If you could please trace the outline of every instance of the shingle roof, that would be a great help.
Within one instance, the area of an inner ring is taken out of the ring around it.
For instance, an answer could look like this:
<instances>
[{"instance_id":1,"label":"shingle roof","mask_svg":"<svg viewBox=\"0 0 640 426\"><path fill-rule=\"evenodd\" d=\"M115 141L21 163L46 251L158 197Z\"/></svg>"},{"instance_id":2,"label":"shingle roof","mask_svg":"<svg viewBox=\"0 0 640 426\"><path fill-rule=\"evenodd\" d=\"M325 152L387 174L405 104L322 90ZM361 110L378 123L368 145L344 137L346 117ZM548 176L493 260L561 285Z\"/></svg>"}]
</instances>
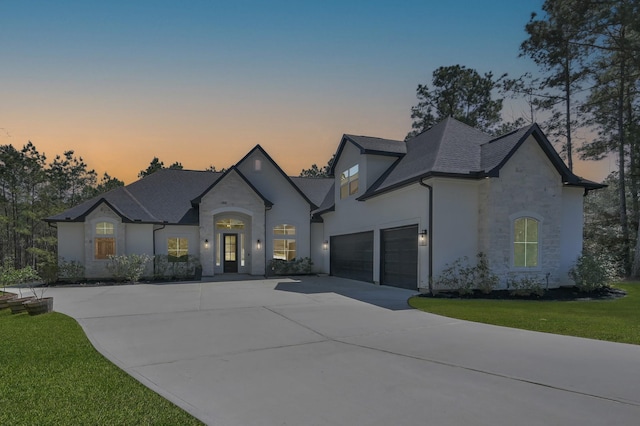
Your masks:
<instances>
[{"instance_id":1,"label":"shingle roof","mask_svg":"<svg viewBox=\"0 0 640 426\"><path fill-rule=\"evenodd\" d=\"M363 197L367 197L375 192L386 190L415 179L428 173L436 173L458 175L473 174L481 171L480 150L480 144L490 141L492 137L452 118L448 118L406 142L407 152L389 171L371 187Z\"/></svg>"},{"instance_id":2,"label":"shingle roof","mask_svg":"<svg viewBox=\"0 0 640 426\"><path fill-rule=\"evenodd\" d=\"M214 186L224 174L219 172L191 171L183 170L163 169L125 187L120 187L94 198L56 215L44 219L49 222L66 221L83 221L88 214L104 201L127 222L183 224L196 225L199 220L197 207L193 203L206 192ZM333 184L332 178L314 178L288 177L299 191L307 197L316 206L321 205ZM234 166L226 172L235 171L246 181L241 172ZM267 200L247 181L254 191L265 200L266 205L272 203Z\"/></svg>"},{"instance_id":3,"label":"shingle roof","mask_svg":"<svg viewBox=\"0 0 640 426\"><path fill-rule=\"evenodd\" d=\"M48 217L46 221L83 221L85 216L104 200L126 221L139 221L145 223L197 224L199 219L197 210L191 204L191 200L199 195L216 181L223 174L214 172L162 169L144 178L124 187L120 187L94 198L54 216Z\"/></svg>"},{"instance_id":4,"label":"shingle roof","mask_svg":"<svg viewBox=\"0 0 640 426\"><path fill-rule=\"evenodd\" d=\"M297 177L290 177L291 181L309 198L311 202L317 206L320 206L324 200L329 190L332 186L334 182L334 178L319 178Z\"/></svg>"},{"instance_id":5,"label":"shingle roof","mask_svg":"<svg viewBox=\"0 0 640 426\"><path fill-rule=\"evenodd\" d=\"M406 145L403 141L386 139L374 137L345 134L344 137L351 141L364 153L393 154L406 154Z\"/></svg>"},{"instance_id":6,"label":"shingle roof","mask_svg":"<svg viewBox=\"0 0 640 426\"><path fill-rule=\"evenodd\" d=\"M536 124L531 125L496 138L482 132L452 118L448 118L406 142L407 153L397 161L358 199L363 200L411 183L428 176L444 176L478 178L498 175L500 169L526 139L532 134L561 176L565 184L579 186L589 189L602 188L600 184L578 177L569 170Z\"/></svg>"}]
</instances>

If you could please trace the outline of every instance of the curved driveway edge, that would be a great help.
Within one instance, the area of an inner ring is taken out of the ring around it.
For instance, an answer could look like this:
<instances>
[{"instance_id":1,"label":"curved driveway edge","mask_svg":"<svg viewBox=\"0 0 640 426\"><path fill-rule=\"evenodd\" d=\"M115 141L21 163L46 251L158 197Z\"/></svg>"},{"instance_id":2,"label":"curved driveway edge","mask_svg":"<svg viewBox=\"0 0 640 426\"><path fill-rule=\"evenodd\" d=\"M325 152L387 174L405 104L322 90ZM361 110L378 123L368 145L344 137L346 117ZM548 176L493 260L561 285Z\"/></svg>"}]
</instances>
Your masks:
<instances>
[{"instance_id":1,"label":"curved driveway edge","mask_svg":"<svg viewBox=\"0 0 640 426\"><path fill-rule=\"evenodd\" d=\"M640 346L628 345L525 331L462 321L411 310L405 302L415 292L331 277L306 277L299 279L282 279L68 288L50 288L46 294L54 296L54 309L76 318L96 348L121 369L210 425L464 425L568 425L636 425L640 416Z\"/></svg>"}]
</instances>

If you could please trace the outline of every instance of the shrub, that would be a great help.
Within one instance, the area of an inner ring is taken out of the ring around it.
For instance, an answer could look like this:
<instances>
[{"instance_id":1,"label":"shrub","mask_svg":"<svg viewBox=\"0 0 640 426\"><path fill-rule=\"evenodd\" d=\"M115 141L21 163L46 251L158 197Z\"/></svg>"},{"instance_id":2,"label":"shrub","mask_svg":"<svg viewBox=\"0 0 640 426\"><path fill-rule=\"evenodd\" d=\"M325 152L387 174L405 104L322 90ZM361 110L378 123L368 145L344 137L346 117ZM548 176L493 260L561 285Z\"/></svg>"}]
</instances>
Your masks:
<instances>
[{"instance_id":1,"label":"shrub","mask_svg":"<svg viewBox=\"0 0 640 426\"><path fill-rule=\"evenodd\" d=\"M497 286L499 282L499 277L491 271L486 255L481 252L477 254L477 263L474 269L474 279L476 288L479 289L482 293L487 294L491 293Z\"/></svg>"},{"instance_id":2,"label":"shrub","mask_svg":"<svg viewBox=\"0 0 640 426\"><path fill-rule=\"evenodd\" d=\"M116 281L127 281L134 283L138 281L144 272L146 265L152 258L146 254L131 254L129 255L110 255L109 260L106 266L108 270Z\"/></svg>"},{"instance_id":3,"label":"shrub","mask_svg":"<svg viewBox=\"0 0 640 426\"><path fill-rule=\"evenodd\" d=\"M58 272L59 278L72 283L76 283L84 279L85 275L85 268L83 264L78 261L73 260L71 261L66 261L62 256L58 263Z\"/></svg>"},{"instance_id":4,"label":"shrub","mask_svg":"<svg viewBox=\"0 0 640 426\"><path fill-rule=\"evenodd\" d=\"M461 295L472 294L474 289L478 289L484 293L487 294L494 290L499 281L498 276L491 272L486 256L483 252L477 253L477 264L474 266L468 266L468 257L463 257L456 260L449 266L447 266L437 278L435 282L438 287L443 287L455 291Z\"/></svg>"},{"instance_id":5,"label":"shrub","mask_svg":"<svg viewBox=\"0 0 640 426\"><path fill-rule=\"evenodd\" d=\"M537 280L529 276L527 276L518 278L512 277L507 280L507 287L509 291L512 296L517 296L526 297L530 296L535 295L539 297L543 296L545 292L544 286Z\"/></svg>"},{"instance_id":6,"label":"shrub","mask_svg":"<svg viewBox=\"0 0 640 426\"><path fill-rule=\"evenodd\" d=\"M474 282L472 268L468 264L468 259L465 255L465 257L457 259L449 266L448 265L436 279L435 282L438 287L444 287L457 292L461 295L469 294L473 293Z\"/></svg>"},{"instance_id":7,"label":"shrub","mask_svg":"<svg viewBox=\"0 0 640 426\"><path fill-rule=\"evenodd\" d=\"M291 261L287 261L279 259L274 259L270 260L269 265L269 269L273 274L278 275L286 275L293 274L297 275L304 274L310 274L312 269L313 263L309 257L295 259Z\"/></svg>"},{"instance_id":8,"label":"shrub","mask_svg":"<svg viewBox=\"0 0 640 426\"><path fill-rule=\"evenodd\" d=\"M587 252L583 252L578 258L574 266L569 271L569 277L573 280L580 291L587 292L592 292L602 288L608 287L611 282L617 277L615 265L607 255L601 254L595 254Z\"/></svg>"},{"instance_id":9,"label":"shrub","mask_svg":"<svg viewBox=\"0 0 640 426\"><path fill-rule=\"evenodd\" d=\"M173 261L166 255L156 255L154 258L154 279L158 280L169 279L185 279L194 277L195 275L196 268L202 266L197 256L190 255L186 256L186 261Z\"/></svg>"},{"instance_id":10,"label":"shrub","mask_svg":"<svg viewBox=\"0 0 640 426\"><path fill-rule=\"evenodd\" d=\"M31 284L36 281L40 280L40 277L35 269L30 266L27 266L21 269L16 269L13 265L13 259L7 258L0 269L0 281L4 291L7 286L17 286L21 284L27 283ZM19 286L18 289L21 297L22 296L22 292Z\"/></svg>"}]
</instances>

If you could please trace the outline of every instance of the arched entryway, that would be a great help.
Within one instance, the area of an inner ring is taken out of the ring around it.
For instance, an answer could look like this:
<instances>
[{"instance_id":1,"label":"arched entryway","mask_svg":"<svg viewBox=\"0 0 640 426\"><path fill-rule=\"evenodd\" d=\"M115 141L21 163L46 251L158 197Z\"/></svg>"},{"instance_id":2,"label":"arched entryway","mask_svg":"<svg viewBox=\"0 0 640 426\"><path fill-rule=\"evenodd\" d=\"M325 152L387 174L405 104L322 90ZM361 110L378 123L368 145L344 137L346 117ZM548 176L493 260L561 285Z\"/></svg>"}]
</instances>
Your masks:
<instances>
[{"instance_id":1,"label":"arched entryway","mask_svg":"<svg viewBox=\"0 0 640 426\"><path fill-rule=\"evenodd\" d=\"M251 218L245 214L239 213L224 212L213 216L214 244L212 252L214 259L214 274L229 273L250 273L251 269Z\"/></svg>"}]
</instances>

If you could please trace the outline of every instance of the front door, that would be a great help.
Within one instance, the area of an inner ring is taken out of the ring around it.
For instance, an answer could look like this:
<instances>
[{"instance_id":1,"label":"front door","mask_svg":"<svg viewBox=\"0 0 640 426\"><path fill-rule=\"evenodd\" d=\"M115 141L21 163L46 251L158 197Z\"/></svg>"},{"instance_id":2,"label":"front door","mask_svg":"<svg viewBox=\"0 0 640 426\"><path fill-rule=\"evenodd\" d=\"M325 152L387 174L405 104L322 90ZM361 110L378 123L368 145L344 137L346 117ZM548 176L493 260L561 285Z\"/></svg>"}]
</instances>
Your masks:
<instances>
[{"instance_id":1,"label":"front door","mask_svg":"<svg viewBox=\"0 0 640 426\"><path fill-rule=\"evenodd\" d=\"M223 273L238 273L238 260L237 262L238 254L238 234L223 234L224 244L224 260Z\"/></svg>"}]
</instances>

